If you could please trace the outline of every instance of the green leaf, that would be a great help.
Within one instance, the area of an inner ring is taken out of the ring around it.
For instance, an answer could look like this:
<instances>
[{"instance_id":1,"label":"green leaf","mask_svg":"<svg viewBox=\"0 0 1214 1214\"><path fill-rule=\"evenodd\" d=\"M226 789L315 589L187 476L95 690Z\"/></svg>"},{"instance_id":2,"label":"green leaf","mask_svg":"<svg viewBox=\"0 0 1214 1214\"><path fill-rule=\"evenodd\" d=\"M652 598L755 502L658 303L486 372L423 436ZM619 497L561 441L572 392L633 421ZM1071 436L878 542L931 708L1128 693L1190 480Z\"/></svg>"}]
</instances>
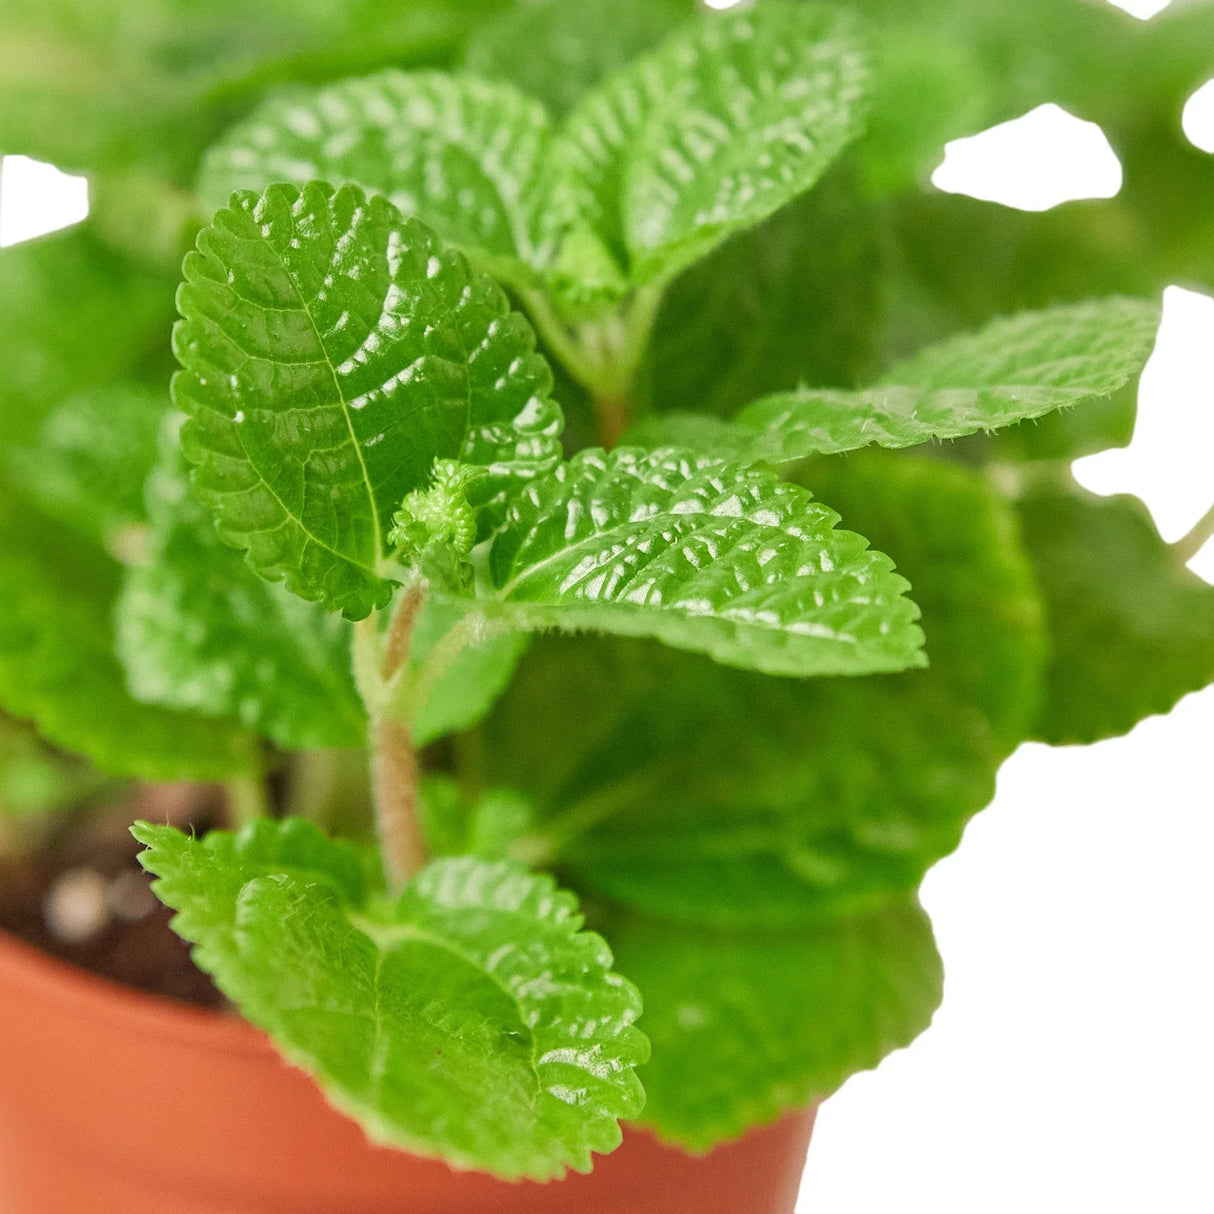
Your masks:
<instances>
[{"instance_id":1,"label":"green leaf","mask_svg":"<svg viewBox=\"0 0 1214 1214\"><path fill-rule=\"evenodd\" d=\"M215 779L259 770L260 762L252 741L229 721L213 721L138 704L126 690L124 673L114 653L112 617L121 574L117 564L77 534L32 510L0 498L0 703L12 715L33 720L47 740L91 759L106 772L154 780Z\"/></svg>"},{"instance_id":2,"label":"green leaf","mask_svg":"<svg viewBox=\"0 0 1214 1214\"><path fill-rule=\"evenodd\" d=\"M1115 297L1067 304L996 320L977 332L951 338L894 367L883 379L884 385L909 385L942 392L951 389L976 389L1009 394L1031 406L1065 407L1092 398L1110 395L1139 374L1153 348L1160 321L1160 306L1154 301Z\"/></svg>"},{"instance_id":3,"label":"green leaf","mask_svg":"<svg viewBox=\"0 0 1214 1214\"><path fill-rule=\"evenodd\" d=\"M1214 682L1214 588L1186 568L1182 558L1161 540L1144 505L1134 497L1099 498L1083 491L1058 486L1033 489L1017 503L1021 524L1046 605L1051 649L1045 703L1035 725L1034 736L1056 745L1086 743L1125 733L1146 716L1168 712L1182 696Z\"/></svg>"},{"instance_id":4,"label":"green leaf","mask_svg":"<svg viewBox=\"0 0 1214 1214\"><path fill-rule=\"evenodd\" d=\"M471 801L452 778L436 776L423 779L420 789L424 830L432 852L436 856L473 855L486 860L500 860L508 858L511 845L526 835L534 816L533 807L525 797L508 789L489 789Z\"/></svg>"},{"instance_id":5,"label":"green leaf","mask_svg":"<svg viewBox=\"0 0 1214 1214\"><path fill-rule=\"evenodd\" d=\"M683 410L726 416L755 399L799 383L850 387L871 380L879 368L878 342L886 295L883 245L887 243L877 211L861 197L852 172L833 170L814 189L754 229L740 233L677 278L664 295L636 394L654 413Z\"/></svg>"},{"instance_id":6,"label":"green leaf","mask_svg":"<svg viewBox=\"0 0 1214 1214\"><path fill-rule=\"evenodd\" d=\"M198 189L209 211L224 207L234 190L262 190L276 181L302 186L312 180L354 184L369 194L383 194L407 216L416 216L487 269L507 279L526 282L536 255L533 240L549 121L541 104L508 85L437 73L409 74L393 70L365 78L338 82L313 92L297 92L269 99L207 152Z\"/></svg>"},{"instance_id":7,"label":"green leaf","mask_svg":"<svg viewBox=\"0 0 1214 1214\"><path fill-rule=\"evenodd\" d=\"M913 900L906 900L865 918L834 920L817 929L788 933L723 934L646 919L624 918L609 930L618 961L638 983L645 997L645 1027L653 1047L652 1060L642 1069L648 1100L641 1120L663 1138L691 1150L701 1151L831 1094L851 1074L874 1066L891 1051L908 1045L929 1023L941 997L942 973L929 922Z\"/></svg>"},{"instance_id":8,"label":"green leaf","mask_svg":"<svg viewBox=\"0 0 1214 1214\"><path fill-rule=\"evenodd\" d=\"M302 190L274 185L262 196L240 194L199 237L199 251L188 258L174 346L185 369L174 382L175 401L191 417L181 437L201 497L216 513L222 538L248 550L248 560L264 578L284 579L293 592L357 619L388 602L394 583L384 539L404 495L427 484L435 458L455 458L490 470L478 483L479 505L496 503L509 487L552 466L559 457L560 409L550 400L551 372L534 350L534 335L497 287L415 220L405 220L385 199L313 182Z\"/></svg>"},{"instance_id":9,"label":"green leaf","mask_svg":"<svg viewBox=\"0 0 1214 1214\"><path fill-rule=\"evenodd\" d=\"M641 1009L636 989L613 972L611 952L599 937L584 931L573 897L516 864L464 859L439 860L420 872L397 902L369 893L359 879L358 859L300 820L276 824L262 820L236 836L214 832L197 842L170 828L139 824L135 836L148 847L140 859L158 878L156 894L178 912L173 927L195 946L194 957L252 1022L270 1033L285 1056L314 1074L333 1103L358 1119L375 1140L508 1178L547 1179L591 1167L591 1153L614 1150L621 1138L617 1119L638 1114L644 1095L632 1069L648 1056L647 1040L632 1026Z\"/></svg>"},{"instance_id":10,"label":"green leaf","mask_svg":"<svg viewBox=\"0 0 1214 1214\"><path fill-rule=\"evenodd\" d=\"M117 380L162 344L172 317L172 285L117 258L98 243L90 224L0 250L0 446L32 441L51 407L69 397Z\"/></svg>"},{"instance_id":11,"label":"green leaf","mask_svg":"<svg viewBox=\"0 0 1214 1214\"><path fill-rule=\"evenodd\" d=\"M652 47L696 11L693 0L546 0L534 3L509 9L474 32L465 49L464 64L472 72L484 78L507 80L543 102L554 116L564 117L594 85Z\"/></svg>"},{"instance_id":12,"label":"green leaf","mask_svg":"<svg viewBox=\"0 0 1214 1214\"><path fill-rule=\"evenodd\" d=\"M259 0L255 5L233 0L6 0L0 15L0 146L64 165L106 172L135 164L187 181L203 149L223 125L276 82L363 74L381 67L446 62L478 23L507 7L509 0L348 0Z\"/></svg>"},{"instance_id":13,"label":"green leaf","mask_svg":"<svg viewBox=\"0 0 1214 1214\"><path fill-rule=\"evenodd\" d=\"M611 453L590 449L530 484L513 499L490 551L478 592L478 605L489 618L532 629L549 627L654 637L671 646L709 654L720 662L782 675L851 674L902 669L921 663L917 608L903 596L907 585L884 555L870 550L860 535L834 529L839 517L799 488L781 483L767 472L741 469L674 449L651 452L619 447Z\"/></svg>"},{"instance_id":14,"label":"green leaf","mask_svg":"<svg viewBox=\"0 0 1214 1214\"><path fill-rule=\"evenodd\" d=\"M909 16L901 5L898 11L884 10L865 21L873 36L872 103L864 139L857 148L868 192L879 197L925 188L940 161L945 142L982 130L993 121L992 93L999 87L995 73L982 61L982 48L970 37L958 37L956 23L930 19L937 11Z\"/></svg>"},{"instance_id":15,"label":"green leaf","mask_svg":"<svg viewBox=\"0 0 1214 1214\"><path fill-rule=\"evenodd\" d=\"M1151 351L1159 323L1159 306L1146 301L1116 298L1062 306L996 321L978 332L947 340L891 370L879 387L852 392L803 389L754 402L736 415L733 432L694 420L653 418L633 435L642 442L688 441L699 426L700 444L716 451L730 443L743 458L777 463L854 450L874 443L892 449L991 430L1117 392L1139 375Z\"/></svg>"},{"instance_id":16,"label":"green leaf","mask_svg":"<svg viewBox=\"0 0 1214 1214\"><path fill-rule=\"evenodd\" d=\"M806 467L805 478L824 498L837 503L893 554L915 583L922 611L930 670L908 679L942 683L961 705L978 709L989 723L1004 756L1023 740L1038 706L1046 648L1046 620L1033 565L1023 541L1017 516L991 478L981 472L940 463L927 457L871 451L841 460L823 460Z\"/></svg>"},{"instance_id":17,"label":"green leaf","mask_svg":"<svg viewBox=\"0 0 1214 1214\"><path fill-rule=\"evenodd\" d=\"M555 270L575 296L668 280L734 232L760 222L812 186L843 147L858 134L865 79L864 55L852 21L838 10L816 5L771 2L754 9L699 20L592 92L571 115L553 148L554 180L551 202L557 244Z\"/></svg>"},{"instance_id":18,"label":"green leaf","mask_svg":"<svg viewBox=\"0 0 1214 1214\"><path fill-rule=\"evenodd\" d=\"M444 735L469 729L480 721L507 686L518 663L529 645L530 637L517 631L467 630L468 615L464 607L431 596L422 607L414 626L410 655L415 674L416 699L412 722L412 734L415 745L425 745Z\"/></svg>"},{"instance_id":19,"label":"green leaf","mask_svg":"<svg viewBox=\"0 0 1214 1214\"><path fill-rule=\"evenodd\" d=\"M117 646L132 694L142 702L233 720L291 750L358 746L366 740L366 717L351 674L350 625L257 576L238 552L221 542L208 512L191 496L176 443L170 442L148 485L149 547L147 563L128 569L117 607Z\"/></svg>"},{"instance_id":20,"label":"green leaf","mask_svg":"<svg viewBox=\"0 0 1214 1214\"><path fill-rule=\"evenodd\" d=\"M913 890L930 864L956 847L967 819L991 799L997 765L1027 732L1038 703L1043 625L1030 567L1018 543L1013 512L981 474L935 461L872 452L815 468L815 484L850 510L914 578L927 637L928 668L896 676L776 681L649 646L574 640L538 642L485 727L485 780L529 793L536 803L535 851L588 889L670 920L735 927L800 924L873 907L896 892ZM550 758L539 773L528 759L533 737L544 737Z\"/></svg>"},{"instance_id":21,"label":"green leaf","mask_svg":"<svg viewBox=\"0 0 1214 1214\"><path fill-rule=\"evenodd\" d=\"M1081 407L1064 409L1016 424L991 434L977 434L961 441L954 454L966 459L990 463L1029 461L1069 461L1114 448L1127 448L1132 440L1137 418L1139 387L1136 379L1111 395L1083 402Z\"/></svg>"},{"instance_id":22,"label":"green leaf","mask_svg":"<svg viewBox=\"0 0 1214 1214\"><path fill-rule=\"evenodd\" d=\"M35 817L59 813L79 807L97 792L103 781L95 769L80 759L59 752L44 742L31 727L0 715L0 817Z\"/></svg>"},{"instance_id":23,"label":"green leaf","mask_svg":"<svg viewBox=\"0 0 1214 1214\"><path fill-rule=\"evenodd\" d=\"M166 391L124 382L71 398L50 413L34 446L17 448L9 455L10 476L22 493L47 514L118 556L128 547L147 518L142 487L157 457L159 432L170 407Z\"/></svg>"}]
</instances>

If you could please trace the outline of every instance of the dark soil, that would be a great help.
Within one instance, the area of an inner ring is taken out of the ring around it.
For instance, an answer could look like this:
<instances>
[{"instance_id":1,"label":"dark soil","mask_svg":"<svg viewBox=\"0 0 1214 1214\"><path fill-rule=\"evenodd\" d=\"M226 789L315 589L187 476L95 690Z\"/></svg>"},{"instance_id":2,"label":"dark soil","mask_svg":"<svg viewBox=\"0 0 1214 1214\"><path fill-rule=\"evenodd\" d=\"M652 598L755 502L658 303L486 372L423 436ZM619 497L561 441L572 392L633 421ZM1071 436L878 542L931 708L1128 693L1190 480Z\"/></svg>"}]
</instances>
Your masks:
<instances>
[{"instance_id":1,"label":"dark soil","mask_svg":"<svg viewBox=\"0 0 1214 1214\"><path fill-rule=\"evenodd\" d=\"M150 880L136 861L140 847L128 832L135 818L191 824L202 833L222 807L216 791L202 787L163 786L144 790L106 814L78 820L70 834L37 855L18 858L0 856L0 929L58 958L129 987L204 1007L223 1007L224 1000L209 978L193 965L187 945L169 929L170 912L150 893Z\"/></svg>"}]
</instances>

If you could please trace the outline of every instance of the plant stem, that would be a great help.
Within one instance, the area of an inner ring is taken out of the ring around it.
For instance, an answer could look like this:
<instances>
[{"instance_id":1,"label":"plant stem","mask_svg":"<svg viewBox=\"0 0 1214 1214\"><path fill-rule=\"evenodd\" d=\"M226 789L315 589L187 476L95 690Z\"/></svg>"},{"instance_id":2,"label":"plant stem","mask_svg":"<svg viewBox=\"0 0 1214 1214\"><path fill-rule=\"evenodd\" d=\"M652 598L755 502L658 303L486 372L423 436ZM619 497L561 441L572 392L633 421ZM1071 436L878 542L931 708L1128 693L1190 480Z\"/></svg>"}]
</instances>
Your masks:
<instances>
[{"instance_id":1,"label":"plant stem","mask_svg":"<svg viewBox=\"0 0 1214 1214\"><path fill-rule=\"evenodd\" d=\"M234 776L227 781L225 786L227 815L230 826L234 829L242 828L259 817L269 816L269 805L267 789L263 778L252 776Z\"/></svg>"},{"instance_id":2,"label":"plant stem","mask_svg":"<svg viewBox=\"0 0 1214 1214\"><path fill-rule=\"evenodd\" d=\"M1188 564L1202 549L1214 534L1214 505L1212 505L1187 534L1170 546L1182 564Z\"/></svg>"},{"instance_id":3,"label":"plant stem","mask_svg":"<svg viewBox=\"0 0 1214 1214\"><path fill-rule=\"evenodd\" d=\"M522 290L522 297L541 336L573 376L590 393L598 420L601 444L608 449L614 446L631 422L631 388L650 341L663 295L662 284L654 284L637 291L625 309L574 329L564 322L542 289Z\"/></svg>"},{"instance_id":4,"label":"plant stem","mask_svg":"<svg viewBox=\"0 0 1214 1214\"><path fill-rule=\"evenodd\" d=\"M490 627L479 613L470 613L463 616L438 642L424 660L414 679L399 679L393 704L394 715L399 716L402 710L412 715L413 706L425 703L454 660L466 648L490 635Z\"/></svg>"},{"instance_id":5,"label":"plant stem","mask_svg":"<svg viewBox=\"0 0 1214 1214\"><path fill-rule=\"evenodd\" d=\"M521 292L522 298L540 336L578 382L594 392L601 383L602 373L574 334L557 314L545 292L540 289L531 289Z\"/></svg>"},{"instance_id":6,"label":"plant stem","mask_svg":"<svg viewBox=\"0 0 1214 1214\"><path fill-rule=\"evenodd\" d=\"M427 592L423 582L416 582L404 591L385 637L381 638L377 616L373 616L356 626L354 650L356 678L370 718L371 772L379 850L390 892L398 893L428 860L428 851L419 821L417 787L419 768L410 725L393 717L393 698L405 676L414 627Z\"/></svg>"},{"instance_id":7,"label":"plant stem","mask_svg":"<svg viewBox=\"0 0 1214 1214\"><path fill-rule=\"evenodd\" d=\"M424 602L426 592L424 583L415 582L406 591L393 619L384 650L380 673L384 683L390 683L395 679L408 657L414 627L417 617Z\"/></svg>"},{"instance_id":8,"label":"plant stem","mask_svg":"<svg viewBox=\"0 0 1214 1214\"><path fill-rule=\"evenodd\" d=\"M595 394L592 398L598 422L599 438L603 447L609 450L616 446L631 422L631 411L628 399L622 392L609 394Z\"/></svg>"},{"instance_id":9,"label":"plant stem","mask_svg":"<svg viewBox=\"0 0 1214 1214\"><path fill-rule=\"evenodd\" d=\"M377 829L380 851L390 892L399 893L413 876L428 860L428 848L421 830L418 813L417 783L419 773L416 753L409 726L386 718L374 725L372 737L372 775L375 799Z\"/></svg>"}]
</instances>

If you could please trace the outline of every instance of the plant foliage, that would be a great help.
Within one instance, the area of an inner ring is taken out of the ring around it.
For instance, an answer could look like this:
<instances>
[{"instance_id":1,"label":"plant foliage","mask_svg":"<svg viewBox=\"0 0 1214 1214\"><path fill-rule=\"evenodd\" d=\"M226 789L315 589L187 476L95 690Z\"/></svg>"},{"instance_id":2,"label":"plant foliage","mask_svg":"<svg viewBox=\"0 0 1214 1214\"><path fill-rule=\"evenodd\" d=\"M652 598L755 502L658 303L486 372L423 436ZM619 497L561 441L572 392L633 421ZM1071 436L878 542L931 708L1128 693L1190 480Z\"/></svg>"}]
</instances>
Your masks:
<instances>
[{"instance_id":1,"label":"plant foliage","mask_svg":"<svg viewBox=\"0 0 1214 1214\"><path fill-rule=\"evenodd\" d=\"M923 1030L940 998L940 965L916 890L992 795L998 766L1022 741L1086 742L1118 734L1214 680L1214 590L1184 567L1201 533L1167 546L1135 498L1094 499L1070 479L1069 459L1127 442L1166 284L1214 289L1214 160L1182 142L1175 115L1210 69L1214 5L1196 0L1147 23L1082 0L911 0L901 5L760 0L723 14L689 0L271 0L9 0L0 14L0 147L89 174L94 209L79 227L0 252L0 808L39 815L88 799L99 777L229 782L268 810L239 830L134 829L175 927L225 994L378 1141L508 1178L553 1179L618 1146L622 1120L699 1151L814 1101ZM1048 100L1104 125L1128 169L1119 197L1031 216L930 189L942 144Z\"/></svg>"}]
</instances>

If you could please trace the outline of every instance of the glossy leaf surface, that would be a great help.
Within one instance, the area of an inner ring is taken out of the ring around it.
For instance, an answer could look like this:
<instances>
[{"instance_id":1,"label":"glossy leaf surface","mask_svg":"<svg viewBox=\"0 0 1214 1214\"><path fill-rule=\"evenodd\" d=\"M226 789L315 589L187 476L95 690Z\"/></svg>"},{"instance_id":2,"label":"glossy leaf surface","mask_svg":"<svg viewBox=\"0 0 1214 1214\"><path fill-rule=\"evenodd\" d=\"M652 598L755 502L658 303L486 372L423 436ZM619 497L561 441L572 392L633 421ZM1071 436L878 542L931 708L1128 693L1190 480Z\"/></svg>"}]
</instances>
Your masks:
<instances>
[{"instance_id":1,"label":"glossy leaf surface","mask_svg":"<svg viewBox=\"0 0 1214 1214\"><path fill-rule=\"evenodd\" d=\"M1028 731L1037 706L1042 650L1040 605L1010 509L979 473L912 457L869 453L818 468L814 485L843 504L891 552L914 580L923 610L929 668L892 676L776 681L648 646L578 640L538 641L509 692L486 723L487 779L531 792L537 804L538 844L588 888L666 918L732 927L802 923L879 903L893 891L913 889L931 862L955 848L967 819L991 799L997 765ZM551 758L538 771L522 757L531 736L545 737Z\"/></svg>"},{"instance_id":2,"label":"glossy leaf surface","mask_svg":"<svg viewBox=\"0 0 1214 1214\"><path fill-rule=\"evenodd\" d=\"M313 1073L335 1105L358 1117L374 1139L466 1167L488 1169L503 1177L545 1179L591 1167L591 1153L612 1151L620 1142L619 1118L638 1114L644 1095L632 1069L648 1056L647 1041L633 1025L641 1009L637 991L612 970L612 955L602 938L584 931L574 897L517 865L466 858L435 861L415 877L400 899L392 903L369 887L358 851L328 841L308 823L259 821L238 836L215 832L198 842L168 827L137 825L144 866L158 877L157 895L178 912L173 927L195 946L195 960L292 1061Z\"/></svg>"},{"instance_id":3,"label":"glossy leaf surface","mask_svg":"<svg viewBox=\"0 0 1214 1214\"><path fill-rule=\"evenodd\" d=\"M550 398L551 372L534 350L534 335L500 290L416 221L404 219L386 199L315 183L302 190L274 185L262 196L242 194L199 237L199 251L187 260L175 348L186 369L174 382L175 401L191 418L183 433L183 449L195 466L195 488L216 513L222 537L248 550L250 563L264 578L284 579L293 592L358 619L388 601L393 585L385 541L393 512L407 493L427 483L435 458L457 458L489 469L479 484L483 505L516 481L552 466L559 454L560 412Z\"/></svg>"},{"instance_id":4,"label":"glossy leaf surface","mask_svg":"<svg viewBox=\"0 0 1214 1214\"><path fill-rule=\"evenodd\" d=\"M506 84L444 74L391 72L336 83L311 93L296 93L266 102L208 151L198 188L209 209L224 207L234 190L261 190L278 181L301 186L312 180L354 184L369 194L383 194L406 215L418 218L469 255L510 278L526 277L536 254L533 244L543 159L549 139L549 120L541 104Z\"/></svg>"},{"instance_id":5,"label":"glossy leaf surface","mask_svg":"<svg viewBox=\"0 0 1214 1214\"><path fill-rule=\"evenodd\" d=\"M749 471L673 449L649 453L622 447L610 453L586 450L545 478L537 478L513 500L488 556L488 587L479 590L485 612L530 628L552 627L654 637L676 647L706 653L723 663L784 675L847 674L903 669L921 662L917 609L903 595L907 583L892 571L892 563L858 535L834 529L839 517L798 488L783 484L765 472Z\"/></svg>"},{"instance_id":6,"label":"glossy leaf surface","mask_svg":"<svg viewBox=\"0 0 1214 1214\"><path fill-rule=\"evenodd\" d=\"M731 234L762 220L812 186L841 149L858 134L866 64L853 24L836 8L779 2L690 24L653 52L604 82L571 113L554 148L555 188L551 199L559 248L556 266L578 292L613 291L671 277Z\"/></svg>"}]
</instances>

